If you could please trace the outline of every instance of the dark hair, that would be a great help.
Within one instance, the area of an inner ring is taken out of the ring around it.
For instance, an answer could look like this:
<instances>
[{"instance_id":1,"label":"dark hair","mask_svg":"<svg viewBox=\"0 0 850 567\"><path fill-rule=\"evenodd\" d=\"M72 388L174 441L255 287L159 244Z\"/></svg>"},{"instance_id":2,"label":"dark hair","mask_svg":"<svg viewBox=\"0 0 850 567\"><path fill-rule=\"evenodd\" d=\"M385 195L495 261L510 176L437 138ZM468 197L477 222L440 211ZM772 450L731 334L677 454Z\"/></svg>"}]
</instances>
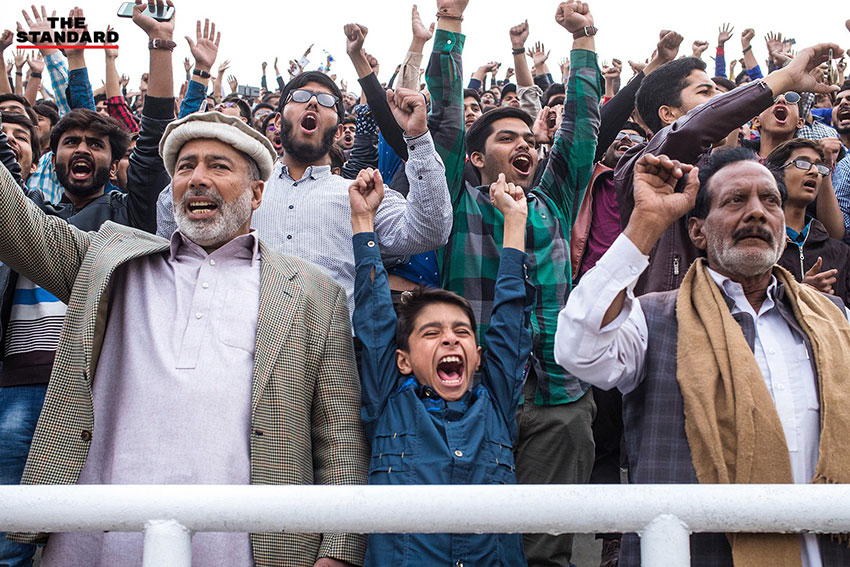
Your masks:
<instances>
[{"instance_id":1,"label":"dark hair","mask_svg":"<svg viewBox=\"0 0 850 567\"><path fill-rule=\"evenodd\" d=\"M344 151L335 144L329 149L328 156L330 160L330 164L331 170L338 168L342 168L345 162Z\"/></svg>"},{"instance_id":2,"label":"dark hair","mask_svg":"<svg viewBox=\"0 0 850 567\"><path fill-rule=\"evenodd\" d=\"M308 83L313 82L318 83L328 88L333 95L337 97L337 102L336 106L338 115L338 123L341 123L344 117L344 109L341 91L334 81L326 74L318 71L308 71L298 75L288 82L281 91L280 99L278 105L277 111L283 114L283 109L288 101L289 95L292 90L302 88Z\"/></svg>"},{"instance_id":3,"label":"dark hair","mask_svg":"<svg viewBox=\"0 0 850 567\"><path fill-rule=\"evenodd\" d=\"M35 125L38 121L37 116L33 110L32 106L28 100L22 96L11 93L6 93L4 94L0 94L0 104L9 101L14 101L19 103L23 106L25 113Z\"/></svg>"},{"instance_id":4,"label":"dark hair","mask_svg":"<svg viewBox=\"0 0 850 567\"><path fill-rule=\"evenodd\" d=\"M273 112L266 115L263 119L261 125L261 129L260 133L266 136L266 131L268 127L269 122L274 120L277 113Z\"/></svg>"},{"instance_id":5,"label":"dark hair","mask_svg":"<svg viewBox=\"0 0 850 567\"><path fill-rule=\"evenodd\" d=\"M468 301L455 293L446 290L435 288L426 288L421 286L412 291L404 292L398 308L398 318L396 340L399 349L409 352L409 339L414 331L415 320L421 311L429 305L441 303L455 306L461 309L468 318L473 334L476 332L476 322L474 313Z\"/></svg>"},{"instance_id":6,"label":"dark hair","mask_svg":"<svg viewBox=\"0 0 850 567\"><path fill-rule=\"evenodd\" d=\"M706 218L710 210L711 195L708 188L709 181L716 173L725 167L738 162L747 161L760 162L759 157L756 153L749 149L741 147L722 149L714 152L707 158L699 170L699 180L700 184L694 206L688 216L702 219ZM768 167L776 182L780 193L783 209L787 198L787 191L783 179L775 169Z\"/></svg>"},{"instance_id":7,"label":"dark hair","mask_svg":"<svg viewBox=\"0 0 850 567\"><path fill-rule=\"evenodd\" d=\"M33 111L38 115L45 117L50 121L51 127L55 126L59 119L59 115L58 111L52 106L46 102L39 101L36 105L33 106Z\"/></svg>"},{"instance_id":8,"label":"dark hair","mask_svg":"<svg viewBox=\"0 0 850 567\"><path fill-rule=\"evenodd\" d=\"M29 130L30 136L30 143L32 150L32 158L34 162L37 162L41 154L41 149L36 125L32 122L28 116L18 113L4 112L2 116L2 123L17 124L23 126Z\"/></svg>"},{"instance_id":9,"label":"dark hair","mask_svg":"<svg viewBox=\"0 0 850 567\"><path fill-rule=\"evenodd\" d=\"M88 109L77 108L64 115L51 131L50 142L50 149L55 154L61 137L67 131L74 129L90 130L100 135L108 137L111 151L111 160L116 161L122 159L129 145L129 137L118 122L111 117L102 115Z\"/></svg>"},{"instance_id":10,"label":"dark hair","mask_svg":"<svg viewBox=\"0 0 850 567\"><path fill-rule=\"evenodd\" d=\"M784 178L784 171L782 168L789 160L791 155L795 150L805 148L810 149L816 152L823 161L825 159L825 155L821 147L816 141L800 138L794 138L781 144L772 150L765 159L764 164L768 167L775 170Z\"/></svg>"},{"instance_id":11,"label":"dark hair","mask_svg":"<svg viewBox=\"0 0 850 567\"><path fill-rule=\"evenodd\" d=\"M275 110L273 105L265 102L261 102L256 104L251 111L252 117L257 115L256 114L259 110L266 109L271 110L273 114Z\"/></svg>"},{"instance_id":12,"label":"dark hair","mask_svg":"<svg viewBox=\"0 0 850 567\"><path fill-rule=\"evenodd\" d=\"M356 116L352 114L348 114L343 118L342 123L343 124L356 124L357 120Z\"/></svg>"},{"instance_id":13,"label":"dark hair","mask_svg":"<svg viewBox=\"0 0 850 567\"><path fill-rule=\"evenodd\" d=\"M105 103L107 99L106 95L102 93L99 94L95 95L94 96L94 101L96 106L99 102L103 102Z\"/></svg>"},{"instance_id":14,"label":"dark hair","mask_svg":"<svg viewBox=\"0 0 850 567\"><path fill-rule=\"evenodd\" d=\"M474 98L479 105L481 105L481 97L479 93L476 89L466 88L463 91L463 99L470 98Z\"/></svg>"},{"instance_id":15,"label":"dark hair","mask_svg":"<svg viewBox=\"0 0 850 567\"><path fill-rule=\"evenodd\" d=\"M631 121L626 121L623 125L620 130L633 130L637 132L646 139L647 137L647 132L642 126L635 122Z\"/></svg>"},{"instance_id":16,"label":"dark hair","mask_svg":"<svg viewBox=\"0 0 850 567\"><path fill-rule=\"evenodd\" d=\"M566 91L565 86L561 83L554 83L546 89L544 94L543 101L543 106L549 106L550 101L552 97L557 96L566 96Z\"/></svg>"},{"instance_id":17,"label":"dark hair","mask_svg":"<svg viewBox=\"0 0 850 567\"><path fill-rule=\"evenodd\" d=\"M729 79L725 77L720 76L712 77L712 80L717 86L725 88L728 91L734 90L738 86L734 82Z\"/></svg>"},{"instance_id":18,"label":"dark hair","mask_svg":"<svg viewBox=\"0 0 850 567\"><path fill-rule=\"evenodd\" d=\"M850 90L850 79L848 79L844 81L840 87L838 92L842 92L848 90ZM837 93L832 93L835 94Z\"/></svg>"},{"instance_id":19,"label":"dark hair","mask_svg":"<svg viewBox=\"0 0 850 567\"><path fill-rule=\"evenodd\" d=\"M266 94L262 96L262 103L269 104L272 108L273 111L275 107L268 102L274 97L279 97L280 95L279 93L275 92L267 92Z\"/></svg>"},{"instance_id":20,"label":"dark hair","mask_svg":"<svg viewBox=\"0 0 850 567\"><path fill-rule=\"evenodd\" d=\"M659 67L644 78L636 94L636 107L642 119L651 130L657 134L665 125L657 114L661 106L680 107L682 103L681 93L687 85L688 78L692 71L697 70L705 71L707 65L701 59L694 57L683 57L669 62Z\"/></svg>"},{"instance_id":21,"label":"dark hair","mask_svg":"<svg viewBox=\"0 0 850 567\"><path fill-rule=\"evenodd\" d=\"M245 100L241 99L238 95L234 94L230 94L222 100L222 104L227 103L235 103L239 109L240 116L250 123L252 116L251 107Z\"/></svg>"},{"instance_id":22,"label":"dark hair","mask_svg":"<svg viewBox=\"0 0 850 567\"><path fill-rule=\"evenodd\" d=\"M500 94L500 100L504 99L507 94L512 93L517 94L517 85L509 82L504 84L501 89Z\"/></svg>"},{"instance_id":23,"label":"dark hair","mask_svg":"<svg viewBox=\"0 0 850 567\"><path fill-rule=\"evenodd\" d=\"M467 149L468 153L476 152L485 153L485 145L487 138L491 135L493 130L492 125L499 120L509 118L516 118L522 120L531 129L533 125L533 120L528 114L519 108L509 107L497 107L482 114L469 129L466 136Z\"/></svg>"}]
</instances>

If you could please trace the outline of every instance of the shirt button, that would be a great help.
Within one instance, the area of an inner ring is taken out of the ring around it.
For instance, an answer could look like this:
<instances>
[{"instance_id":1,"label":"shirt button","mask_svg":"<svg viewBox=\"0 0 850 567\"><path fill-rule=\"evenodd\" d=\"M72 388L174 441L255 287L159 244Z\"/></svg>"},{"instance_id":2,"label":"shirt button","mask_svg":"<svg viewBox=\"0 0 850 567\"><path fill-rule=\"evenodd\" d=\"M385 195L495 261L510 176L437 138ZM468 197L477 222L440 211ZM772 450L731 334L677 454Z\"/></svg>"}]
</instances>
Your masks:
<instances>
[{"instance_id":1,"label":"shirt button","mask_svg":"<svg viewBox=\"0 0 850 567\"><path fill-rule=\"evenodd\" d=\"M294 209L294 205L291 204L287 207L290 209Z\"/></svg>"},{"instance_id":2,"label":"shirt button","mask_svg":"<svg viewBox=\"0 0 850 567\"><path fill-rule=\"evenodd\" d=\"M630 269L631 274L633 274L633 275L637 273L637 268L635 266L631 266Z\"/></svg>"},{"instance_id":3,"label":"shirt button","mask_svg":"<svg viewBox=\"0 0 850 567\"><path fill-rule=\"evenodd\" d=\"M209 288L209 284L207 282L203 282L202 284L202 288L205 289Z\"/></svg>"},{"instance_id":4,"label":"shirt button","mask_svg":"<svg viewBox=\"0 0 850 567\"><path fill-rule=\"evenodd\" d=\"M454 451L454 455L459 458L460 458L463 456L463 452L459 449Z\"/></svg>"},{"instance_id":5,"label":"shirt button","mask_svg":"<svg viewBox=\"0 0 850 567\"><path fill-rule=\"evenodd\" d=\"M455 567L464 567L464 563L462 561L458 560L455 565L457 566Z\"/></svg>"},{"instance_id":6,"label":"shirt button","mask_svg":"<svg viewBox=\"0 0 850 567\"><path fill-rule=\"evenodd\" d=\"M209 262L210 265L214 266L216 263L214 259L211 259Z\"/></svg>"},{"instance_id":7,"label":"shirt button","mask_svg":"<svg viewBox=\"0 0 850 567\"><path fill-rule=\"evenodd\" d=\"M411 150L415 150L415 145L410 145L409 149Z\"/></svg>"},{"instance_id":8,"label":"shirt button","mask_svg":"<svg viewBox=\"0 0 850 567\"><path fill-rule=\"evenodd\" d=\"M83 430L82 432L81 430L80 436L81 440L87 442L91 441L92 437L92 436L91 432L87 430Z\"/></svg>"},{"instance_id":9,"label":"shirt button","mask_svg":"<svg viewBox=\"0 0 850 567\"><path fill-rule=\"evenodd\" d=\"M784 386L782 384L778 384L776 387L776 389L780 391L783 390L784 390Z\"/></svg>"},{"instance_id":10,"label":"shirt button","mask_svg":"<svg viewBox=\"0 0 850 567\"><path fill-rule=\"evenodd\" d=\"M375 242L373 240L369 240L367 243L367 246L370 247L370 248L375 246Z\"/></svg>"},{"instance_id":11,"label":"shirt button","mask_svg":"<svg viewBox=\"0 0 850 567\"><path fill-rule=\"evenodd\" d=\"M287 239L290 240L292 239L292 235L287 235Z\"/></svg>"},{"instance_id":12,"label":"shirt button","mask_svg":"<svg viewBox=\"0 0 850 567\"><path fill-rule=\"evenodd\" d=\"M423 180L423 176L419 175L421 176L418 176L419 181L420 180Z\"/></svg>"},{"instance_id":13,"label":"shirt button","mask_svg":"<svg viewBox=\"0 0 850 567\"><path fill-rule=\"evenodd\" d=\"M203 314L199 312L195 314L196 319L201 319L203 316Z\"/></svg>"}]
</instances>

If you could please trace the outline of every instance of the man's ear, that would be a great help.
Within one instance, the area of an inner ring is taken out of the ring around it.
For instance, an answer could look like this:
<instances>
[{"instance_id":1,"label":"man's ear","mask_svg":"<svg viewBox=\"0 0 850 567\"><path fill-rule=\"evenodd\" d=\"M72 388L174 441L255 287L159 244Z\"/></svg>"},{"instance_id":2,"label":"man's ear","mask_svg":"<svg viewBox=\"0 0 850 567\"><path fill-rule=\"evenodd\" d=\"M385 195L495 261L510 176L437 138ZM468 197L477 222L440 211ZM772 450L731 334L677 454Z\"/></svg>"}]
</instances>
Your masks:
<instances>
[{"instance_id":1,"label":"man's ear","mask_svg":"<svg viewBox=\"0 0 850 567\"><path fill-rule=\"evenodd\" d=\"M666 126L671 124L674 122L682 115L677 108L666 105L661 105L658 110L658 115L662 122Z\"/></svg>"},{"instance_id":2,"label":"man's ear","mask_svg":"<svg viewBox=\"0 0 850 567\"><path fill-rule=\"evenodd\" d=\"M337 127L337 131L335 137L335 138L339 138L343 135L344 129L344 125L340 122Z\"/></svg>"},{"instance_id":3,"label":"man's ear","mask_svg":"<svg viewBox=\"0 0 850 567\"><path fill-rule=\"evenodd\" d=\"M478 371L480 368L482 357L483 350L481 346L477 347L478 362L475 368L475 371Z\"/></svg>"},{"instance_id":4,"label":"man's ear","mask_svg":"<svg viewBox=\"0 0 850 567\"><path fill-rule=\"evenodd\" d=\"M410 361L410 357L409 353L398 348L396 352L397 356L397 365L400 371L404 375L409 375L413 373L412 367Z\"/></svg>"},{"instance_id":5,"label":"man's ear","mask_svg":"<svg viewBox=\"0 0 850 567\"><path fill-rule=\"evenodd\" d=\"M703 251L707 249L707 242L703 230L705 219L696 218L695 216L688 219L688 230L690 238L696 247Z\"/></svg>"},{"instance_id":6,"label":"man's ear","mask_svg":"<svg viewBox=\"0 0 850 567\"><path fill-rule=\"evenodd\" d=\"M35 173L38 168L38 160L36 160L32 162L30 169L29 175L31 175Z\"/></svg>"},{"instance_id":7,"label":"man's ear","mask_svg":"<svg viewBox=\"0 0 850 567\"><path fill-rule=\"evenodd\" d=\"M252 194L252 210L257 210L261 204L262 200L262 196L265 184L265 182L260 180L252 180L250 183Z\"/></svg>"},{"instance_id":8,"label":"man's ear","mask_svg":"<svg viewBox=\"0 0 850 567\"><path fill-rule=\"evenodd\" d=\"M111 164L109 172L110 172L110 179L113 179L115 175L116 177L117 175L117 171L119 167L120 161L121 160L114 160Z\"/></svg>"},{"instance_id":9,"label":"man's ear","mask_svg":"<svg viewBox=\"0 0 850 567\"><path fill-rule=\"evenodd\" d=\"M805 124L805 120L801 117L802 118L798 118L797 125L797 129L798 129L802 128Z\"/></svg>"},{"instance_id":10,"label":"man's ear","mask_svg":"<svg viewBox=\"0 0 850 567\"><path fill-rule=\"evenodd\" d=\"M484 154L480 152L475 151L470 154L470 161L475 168L482 169L485 165L485 158Z\"/></svg>"},{"instance_id":11,"label":"man's ear","mask_svg":"<svg viewBox=\"0 0 850 567\"><path fill-rule=\"evenodd\" d=\"M757 131L760 130L760 121L758 117L754 117L751 121L752 129Z\"/></svg>"}]
</instances>

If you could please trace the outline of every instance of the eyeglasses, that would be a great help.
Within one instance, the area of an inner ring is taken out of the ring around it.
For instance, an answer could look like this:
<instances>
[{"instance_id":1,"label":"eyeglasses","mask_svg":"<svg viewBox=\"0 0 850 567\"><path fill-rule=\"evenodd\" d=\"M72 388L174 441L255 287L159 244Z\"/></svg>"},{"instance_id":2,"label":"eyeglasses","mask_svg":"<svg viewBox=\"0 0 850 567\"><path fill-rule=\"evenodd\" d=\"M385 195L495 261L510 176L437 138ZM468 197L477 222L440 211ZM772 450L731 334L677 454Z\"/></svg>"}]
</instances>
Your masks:
<instances>
[{"instance_id":1,"label":"eyeglasses","mask_svg":"<svg viewBox=\"0 0 850 567\"><path fill-rule=\"evenodd\" d=\"M618 141L626 137L628 137L632 142L639 143L646 142L645 138L637 134L628 134L624 132L621 132L616 135L615 141Z\"/></svg>"},{"instance_id":2,"label":"eyeglasses","mask_svg":"<svg viewBox=\"0 0 850 567\"><path fill-rule=\"evenodd\" d=\"M314 92L302 89L296 89L289 93L288 100L287 102L292 101L298 103L307 103L311 98L315 97L318 103L322 106L328 108L333 108L338 103L339 98L332 94L319 92Z\"/></svg>"},{"instance_id":3,"label":"eyeglasses","mask_svg":"<svg viewBox=\"0 0 850 567\"><path fill-rule=\"evenodd\" d=\"M794 91L790 91L779 96L783 96L786 103L791 104L795 104L799 102L801 98L801 95ZM778 96L773 99L775 103L779 98Z\"/></svg>"},{"instance_id":4,"label":"eyeglasses","mask_svg":"<svg viewBox=\"0 0 850 567\"><path fill-rule=\"evenodd\" d=\"M824 177L830 174L830 168L822 164L815 164L805 159L795 159L783 165L782 168L784 169L792 165L804 171L809 171L813 165L816 169L817 173Z\"/></svg>"},{"instance_id":5,"label":"eyeglasses","mask_svg":"<svg viewBox=\"0 0 850 567\"><path fill-rule=\"evenodd\" d=\"M237 107L238 105L237 103L233 102L224 102L226 103L221 103L216 106L214 110L219 111L222 110L220 109Z\"/></svg>"}]
</instances>

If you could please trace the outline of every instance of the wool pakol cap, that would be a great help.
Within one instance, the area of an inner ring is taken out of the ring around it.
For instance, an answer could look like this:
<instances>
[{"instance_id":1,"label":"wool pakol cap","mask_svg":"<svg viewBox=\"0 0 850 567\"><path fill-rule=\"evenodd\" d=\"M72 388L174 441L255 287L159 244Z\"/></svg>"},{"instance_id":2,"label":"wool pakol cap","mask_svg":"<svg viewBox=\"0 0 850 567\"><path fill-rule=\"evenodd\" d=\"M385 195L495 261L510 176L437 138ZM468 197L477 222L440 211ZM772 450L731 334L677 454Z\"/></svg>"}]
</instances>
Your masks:
<instances>
[{"instance_id":1,"label":"wool pakol cap","mask_svg":"<svg viewBox=\"0 0 850 567\"><path fill-rule=\"evenodd\" d=\"M239 118L213 111L202 113L194 113L172 122L167 126L159 146L159 150L168 174L173 177L175 164L181 148L188 142L198 139L214 139L222 142L245 154L257 164L261 179L265 182L271 177L277 155L273 145L267 138L246 124Z\"/></svg>"}]
</instances>

